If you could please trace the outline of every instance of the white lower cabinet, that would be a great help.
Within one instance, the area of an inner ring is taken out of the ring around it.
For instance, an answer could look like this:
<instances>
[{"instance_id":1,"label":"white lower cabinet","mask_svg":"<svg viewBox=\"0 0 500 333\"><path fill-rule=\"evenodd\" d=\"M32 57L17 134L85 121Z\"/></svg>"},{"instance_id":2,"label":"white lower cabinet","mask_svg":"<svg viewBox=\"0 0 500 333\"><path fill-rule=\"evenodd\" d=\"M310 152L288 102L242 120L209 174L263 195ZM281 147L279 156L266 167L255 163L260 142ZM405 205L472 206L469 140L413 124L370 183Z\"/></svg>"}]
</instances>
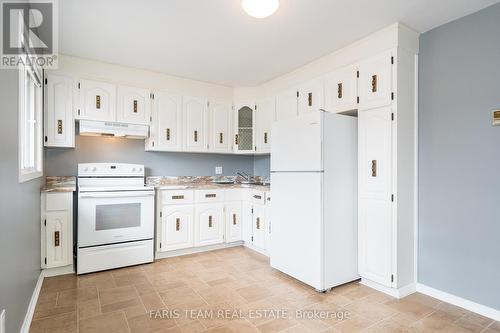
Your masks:
<instances>
[{"instance_id":1,"label":"white lower cabinet","mask_svg":"<svg viewBox=\"0 0 500 333\"><path fill-rule=\"evenodd\" d=\"M265 254L270 242L270 229L266 219L266 210L268 209L267 192L248 189L201 189L197 190L160 190L157 196L158 200L157 207L161 207L157 215L157 233L156 250L157 254L164 253L168 256L179 254L171 251L181 250L185 253L200 247L229 244L234 243L239 244L243 243L256 250Z\"/></svg>"},{"instance_id":2,"label":"white lower cabinet","mask_svg":"<svg viewBox=\"0 0 500 333\"><path fill-rule=\"evenodd\" d=\"M42 206L41 237L41 268L46 270L68 266L67 274L73 272L73 192L64 193L42 193L41 202ZM50 273L47 275L55 275L58 273Z\"/></svg>"},{"instance_id":3,"label":"white lower cabinet","mask_svg":"<svg viewBox=\"0 0 500 333\"><path fill-rule=\"evenodd\" d=\"M242 206L241 202L232 202L226 204L225 210L226 224L226 231L225 242L229 243L243 240L243 225L242 210Z\"/></svg>"},{"instance_id":4,"label":"white lower cabinet","mask_svg":"<svg viewBox=\"0 0 500 333\"><path fill-rule=\"evenodd\" d=\"M266 250L266 210L264 205L257 204L253 206L253 214L252 233L253 231L252 240L252 244L256 247L262 250Z\"/></svg>"},{"instance_id":5,"label":"white lower cabinet","mask_svg":"<svg viewBox=\"0 0 500 333\"><path fill-rule=\"evenodd\" d=\"M192 247L194 244L193 236L194 220L194 205L164 205L162 211L159 232L161 241L157 243L158 251L165 251L181 249Z\"/></svg>"},{"instance_id":6,"label":"white lower cabinet","mask_svg":"<svg viewBox=\"0 0 500 333\"><path fill-rule=\"evenodd\" d=\"M219 203L215 204L208 203L206 204L200 204L195 206L195 246L203 246L216 244L224 242L224 204Z\"/></svg>"}]
</instances>

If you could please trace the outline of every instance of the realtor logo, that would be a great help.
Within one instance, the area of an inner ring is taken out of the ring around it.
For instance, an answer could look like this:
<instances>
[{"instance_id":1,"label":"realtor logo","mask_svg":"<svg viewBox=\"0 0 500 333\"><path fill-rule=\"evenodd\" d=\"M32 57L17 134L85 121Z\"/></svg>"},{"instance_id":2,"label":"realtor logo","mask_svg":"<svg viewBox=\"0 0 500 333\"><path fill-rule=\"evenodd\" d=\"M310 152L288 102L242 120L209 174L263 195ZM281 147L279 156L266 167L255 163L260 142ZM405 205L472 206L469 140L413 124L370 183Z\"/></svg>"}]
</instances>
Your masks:
<instances>
[{"instance_id":1,"label":"realtor logo","mask_svg":"<svg viewBox=\"0 0 500 333\"><path fill-rule=\"evenodd\" d=\"M16 68L19 64L36 65L43 68L50 68L52 69L57 67L57 54L58 48L57 31L57 0L17 1L11 1L3 0L1 3L1 59L0 67L5 68Z\"/></svg>"}]
</instances>

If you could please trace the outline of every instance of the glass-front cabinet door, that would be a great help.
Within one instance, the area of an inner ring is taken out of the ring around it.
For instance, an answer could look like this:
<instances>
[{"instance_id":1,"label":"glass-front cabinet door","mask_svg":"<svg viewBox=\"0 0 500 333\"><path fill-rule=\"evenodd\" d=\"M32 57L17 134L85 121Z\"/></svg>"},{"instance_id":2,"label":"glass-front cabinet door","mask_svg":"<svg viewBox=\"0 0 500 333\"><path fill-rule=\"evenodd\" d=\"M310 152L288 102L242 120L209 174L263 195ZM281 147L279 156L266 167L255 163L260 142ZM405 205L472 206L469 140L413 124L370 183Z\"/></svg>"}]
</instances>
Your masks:
<instances>
[{"instance_id":1,"label":"glass-front cabinet door","mask_svg":"<svg viewBox=\"0 0 500 333\"><path fill-rule=\"evenodd\" d=\"M254 152L254 119L255 103L241 103L236 105L235 109L236 111L235 120L236 120L235 124L236 126L234 140L234 146L237 153L250 153Z\"/></svg>"}]
</instances>

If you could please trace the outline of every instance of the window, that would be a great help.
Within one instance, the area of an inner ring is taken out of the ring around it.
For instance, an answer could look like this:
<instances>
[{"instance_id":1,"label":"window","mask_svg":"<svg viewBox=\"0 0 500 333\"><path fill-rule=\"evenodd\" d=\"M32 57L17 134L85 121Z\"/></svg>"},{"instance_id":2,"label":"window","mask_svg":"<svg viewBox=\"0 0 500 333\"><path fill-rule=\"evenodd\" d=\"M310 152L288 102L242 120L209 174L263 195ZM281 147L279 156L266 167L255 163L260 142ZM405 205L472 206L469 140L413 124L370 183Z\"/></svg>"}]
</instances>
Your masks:
<instances>
[{"instance_id":1,"label":"window","mask_svg":"<svg viewBox=\"0 0 500 333\"><path fill-rule=\"evenodd\" d=\"M43 98L42 93L41 74L38 68L29 65L25 57L24 64L20 65L19 74L19 147L19 182L23 182L43 176L43 171L42 167L43 161L42 117Z\"/></svg>"}]
</instances>

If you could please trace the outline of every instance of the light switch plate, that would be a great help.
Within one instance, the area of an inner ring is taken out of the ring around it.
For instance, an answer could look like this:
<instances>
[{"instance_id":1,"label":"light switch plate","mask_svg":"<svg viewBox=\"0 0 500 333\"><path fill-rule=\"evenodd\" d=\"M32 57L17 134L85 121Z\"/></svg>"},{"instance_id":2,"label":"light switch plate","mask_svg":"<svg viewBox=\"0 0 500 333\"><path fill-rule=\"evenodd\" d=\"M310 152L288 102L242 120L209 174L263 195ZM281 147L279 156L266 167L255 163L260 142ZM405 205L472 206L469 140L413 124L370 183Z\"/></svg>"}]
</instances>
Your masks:
<instances>
[{"instance_id":1,"label":"light switch plate","mask_svg":"<svg viewBox=\"0 0 500 333\"><path fill-rule=\"evenodd\" d=\"M4 308L0 314L0 333L6 333L6 326L5 322L6 312Z\"/></svg>"},{"instance_id":2,"label":"light switch plate","mask_svg":"<svg viewBox=\"0 0 500 333\"><path fill-rule=\"evenodd\" d=\"M218 175L222 175L223 173L223 167L221 166L216 166L215 169L215 174Z\"/></svg>"}]
</instances>

